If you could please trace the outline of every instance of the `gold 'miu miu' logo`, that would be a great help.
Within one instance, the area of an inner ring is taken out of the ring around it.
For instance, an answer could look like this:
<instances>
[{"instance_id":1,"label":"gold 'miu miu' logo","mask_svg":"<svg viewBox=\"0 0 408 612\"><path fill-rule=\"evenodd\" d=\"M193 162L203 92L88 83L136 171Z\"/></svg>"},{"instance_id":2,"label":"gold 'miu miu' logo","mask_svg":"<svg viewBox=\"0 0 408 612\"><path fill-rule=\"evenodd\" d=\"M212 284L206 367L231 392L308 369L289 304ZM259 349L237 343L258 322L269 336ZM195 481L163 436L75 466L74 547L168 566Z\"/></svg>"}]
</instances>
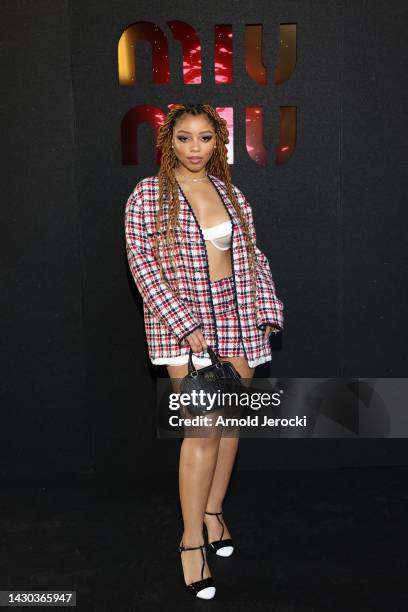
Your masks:
<instances>
[{"instance_id":1,"label":"gold 'miu miu' logo","mask_svg":"<svg viewBox=\"0 0 408 612\"><path fill-rule=\"evenodd\" d=\"M184 86L202 85L201 39L196 29L188 23L177 20L166 21L167 33L154 22L142 21L131 24L121 33L118 43L118 81L120 86L131 86L142 85L137 79L137 48L140 42L147 42L151 45L152 83L160 85L171 84L168 41L169 36L180 43L182 55L182 75ZM156 132L167 114L160 108L147 103L134 106L127 111L122 121L122 164L138 164L138 126L148 122ZM262 54L263 24L244 24L244 64L247 77L261 87L268 87L268 67L264 63ZM297 60L297 23L280 23L279 28L279 43L277 47L277 58L273 73L272 86L279 87L293 76ZM233 26L229 24L216 24L214 28L214 81L216 85L233 85ZM264 106L246 106L245 111L245 144L248 155L257 165L267 166L268 150L264 143ZM279 106L279 140L274 152L275 165L285 164L293 155L296 147L297 106ZM217 112L226 120L230 136L228 147L228 163L233 164L234 148L234 117L233 106L216 107ZM156 163L160 164L160 151L156 149ZM170 110L176 103L167 104ZM238 86L242 88L242 79Z\"/></svg>"}]
</instances>

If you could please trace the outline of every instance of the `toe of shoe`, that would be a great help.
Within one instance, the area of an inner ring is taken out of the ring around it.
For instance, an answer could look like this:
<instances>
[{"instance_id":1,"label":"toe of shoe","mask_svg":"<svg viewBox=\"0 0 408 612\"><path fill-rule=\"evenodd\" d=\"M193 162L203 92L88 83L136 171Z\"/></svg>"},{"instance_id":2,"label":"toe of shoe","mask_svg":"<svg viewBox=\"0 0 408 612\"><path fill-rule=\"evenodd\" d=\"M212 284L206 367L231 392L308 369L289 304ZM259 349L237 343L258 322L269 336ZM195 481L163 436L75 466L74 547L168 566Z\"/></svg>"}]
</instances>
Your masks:
<instances>
[{"instance_id":1,"label":"toe of shoe","mask_svg":"<svg viewBox=\"0 0 408 612\"><path fill-rule=\"evenodd\" d=\"M227 538L229 539L215 541L210 544L210 547L218 556L229 557L232 553L234 549L233 542L231 538Z\"/></svg>"},{"instance_id":2,"label":"toe of shoe","mask_svg":"<svg viewBox=\"0 0 408 612\"><path fill-rule=\"evenodd\" d=\"M199 591L196 596L199 598L204 599L211 599L214 597L216 590L217 589L213 586L209 586Z\"/></svg>"},{"instance_id":3,"label":"toe of shoe","mask_svg":"<svg viewBox=\"0 0 408 612\"><path fill-rule=\"evenodd\" d=\"M234 550L234 547L230 545L226 546L224 546L220 548L216 551L216 553L218 556L227 557L231 556Z\"/></svg>"}]
</instances>

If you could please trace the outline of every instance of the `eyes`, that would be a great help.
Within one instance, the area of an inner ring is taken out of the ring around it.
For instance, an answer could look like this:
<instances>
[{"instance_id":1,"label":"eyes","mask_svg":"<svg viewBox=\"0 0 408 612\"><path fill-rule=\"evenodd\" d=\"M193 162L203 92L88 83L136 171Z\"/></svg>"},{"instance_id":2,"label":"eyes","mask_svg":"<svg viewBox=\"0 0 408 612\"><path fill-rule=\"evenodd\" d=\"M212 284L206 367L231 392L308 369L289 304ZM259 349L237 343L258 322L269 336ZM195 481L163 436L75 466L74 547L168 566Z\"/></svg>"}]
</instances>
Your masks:
<instances>
[{"instance_id":1,"label":"eyes","mask_svg":"<svg viewBox=\"0 0 408 612\"><path fill-rule=\"evenodd\" d=\"M211 135L206 135L201 138L205 141L203 142L209 142L214 137ZM177 139L184 143L188 138L187 136L178 136Z\"/></svg>"}]
</instances>

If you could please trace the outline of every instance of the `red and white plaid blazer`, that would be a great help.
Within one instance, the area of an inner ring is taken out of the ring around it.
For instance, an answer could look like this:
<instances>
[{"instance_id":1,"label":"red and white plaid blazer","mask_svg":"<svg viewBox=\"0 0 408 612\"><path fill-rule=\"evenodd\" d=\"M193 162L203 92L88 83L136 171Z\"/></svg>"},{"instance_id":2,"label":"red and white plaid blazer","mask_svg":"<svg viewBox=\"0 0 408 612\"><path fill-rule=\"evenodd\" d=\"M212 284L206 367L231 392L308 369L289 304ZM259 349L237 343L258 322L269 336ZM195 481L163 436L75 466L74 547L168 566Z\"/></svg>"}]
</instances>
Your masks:
<instances>
[{"instance_id":1,"label":"red and white plaid blazer","mask_svg":"<svg viewBox=\"0 0 408 612\"><path fill-rule=\"evenodd\" d=\"M139 181L128 198L125 209L125 236L127 257L134 281L143 299L145 328L149 355L150 359L173 357L189 352L189 345L185 337L200 327L208 344L217 353L217 334L212 299L207 254L204 238L193 209L179 187L179 225L175 230L176 249L175 254L176 271L169 268L169 255L162 256L166 277L171 282L177 276L179 296L175 295L169 283L161 279L158 263L152 252L156 217L158 209L159 187L158 177L154 174ZM234 192L248 221L257 256L257 296L258 314L256 318L251 296L251 278L243 231L237 214L227 195L224 182L213 175L208 175L219 195L232 221L231 257L240 327L245 354L248 360L254 360L263 355L265 350L264 330L267 323L283 330L283 303L277 297L270 267L267 258L256 245L256 235L251 207L243 194L237 187L233 186ZM163 223L165 228L168 217L165 209Z\"/></svg>"}]
</instances>

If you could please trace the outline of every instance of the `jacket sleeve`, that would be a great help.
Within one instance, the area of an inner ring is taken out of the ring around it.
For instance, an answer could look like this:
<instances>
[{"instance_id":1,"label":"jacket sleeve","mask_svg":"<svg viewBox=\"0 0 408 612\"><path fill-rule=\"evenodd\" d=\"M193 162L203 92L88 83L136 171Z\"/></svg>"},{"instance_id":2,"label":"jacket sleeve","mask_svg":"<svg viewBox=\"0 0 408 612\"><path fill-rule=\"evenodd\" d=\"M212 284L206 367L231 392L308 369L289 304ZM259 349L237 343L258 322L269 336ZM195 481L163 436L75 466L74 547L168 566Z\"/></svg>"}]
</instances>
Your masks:
<instances>
[{"instance_id":1,"label":"jacket sleeve","mask_svg":"<svg viewBox=\"0 0 408 612\"><path fill-rule=\"evenodd\" d=\"M125 204L125 232L126 252L129 265L135 283L147 306L157 319L167 326L177 338L180 345L191 332L200 327L200 323L192 316L188 308L175 294L167 282L161 278L159 264L153 253L144 221L143 197L137 185Z\"/></svg>"},{"instance_id":2,"label":"jacket sleeve","mask_svg":"<svg viewBox=\"0 0 408 612\"><path fill-rule=\"evenodd\" d=\"M239 199L246 216L250 231L252 241L255 246L257 269L258 303L257 328L264 330L267 324L283 330L284 326L284 318L283 313L284 305L282 301L277 297L273 278L269 262L266 256L257 246L257 239L253 216L252 208L241 191L239 191Z\"/></svg>"}]
</instances>

